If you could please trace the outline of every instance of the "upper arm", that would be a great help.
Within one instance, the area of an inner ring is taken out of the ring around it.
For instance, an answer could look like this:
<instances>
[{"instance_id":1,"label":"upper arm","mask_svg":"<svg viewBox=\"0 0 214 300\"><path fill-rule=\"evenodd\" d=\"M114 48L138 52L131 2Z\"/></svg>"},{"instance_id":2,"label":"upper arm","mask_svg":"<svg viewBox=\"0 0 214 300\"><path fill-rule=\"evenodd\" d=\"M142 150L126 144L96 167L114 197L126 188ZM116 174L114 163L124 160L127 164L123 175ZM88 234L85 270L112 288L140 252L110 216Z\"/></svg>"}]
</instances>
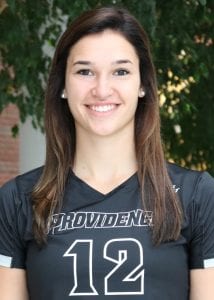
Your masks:
<instances>
[{"instance_id":1,"label":"upper arm","mask_svg":"<svg viewBox=\"0 0 214 300\"><path fill-rule=\"evenodd\" d=\"M214 216L214 181L212 177L206 173L203 173L203 177L202 175L195 191L194 200L194 204L192 207L192 222L193 226L190 247L190 294L190 300L214 300L214 224L213 220Z\"/></svg>"},{"instance_id":2,"label":"upper arm","mask_svg":"<svg viewBox=\"0 0 214 300\"><path fill-rule=\"evenodd\" d=\"M28 300L25 266L25 240L24 240L26 224L23 211L24 199L18 192L15 180L9 182L0 189L0 300Z\"/></svg>"},{"instance_id":3,"label":"upper arm","mask_svg":"<svg viewBox=\"0 0 214 300\"><path fill-rule=\"evenodd\" d=\"M21 269L16 269L4 267L0 267L0 290L1 300L15 300L13 299L20 300L29 300L28 296L26 280L26 274L25 270Z\"/></svg>"},{"instance_id":4,"label":"upper arm","mask_svg":"<svg viewBox=\"0 0 214 300\"><path fill-rule=\"evenodd\" d=\"M208 268L206 269L199 269L191 270L190 273L190 300L202 300L200 299L207 300L213 300L214 298L214 268Z\"/></svg>"}]
</instances>

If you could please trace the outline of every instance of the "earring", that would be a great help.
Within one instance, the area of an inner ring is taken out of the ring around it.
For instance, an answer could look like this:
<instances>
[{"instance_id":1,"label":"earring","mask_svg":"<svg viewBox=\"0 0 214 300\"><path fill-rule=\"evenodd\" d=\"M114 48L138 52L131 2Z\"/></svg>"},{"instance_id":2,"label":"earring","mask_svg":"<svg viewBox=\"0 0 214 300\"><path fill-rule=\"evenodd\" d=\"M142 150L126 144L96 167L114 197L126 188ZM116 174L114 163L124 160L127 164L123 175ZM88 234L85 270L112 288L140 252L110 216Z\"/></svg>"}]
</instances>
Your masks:
<instances>
[{"instance_id":1,"label":"earring","mask_svg":"<svg viewBox=\"0 0 214 300\"><path fill-rule=\"evenodd\" d=\"M61 99L66 99L65 92L65 90L63 90L61 94Z\"/></svg>"},{"instance_id":2,"label":"earring","mask_svg":"<svg viewBox=\"0 0 214 300\"><path fill-rule=\"evenodd\" d=\"M142 98L145 96L145 91L141 88L139 91L139 97Z\"/></svg>"}]
</instances>

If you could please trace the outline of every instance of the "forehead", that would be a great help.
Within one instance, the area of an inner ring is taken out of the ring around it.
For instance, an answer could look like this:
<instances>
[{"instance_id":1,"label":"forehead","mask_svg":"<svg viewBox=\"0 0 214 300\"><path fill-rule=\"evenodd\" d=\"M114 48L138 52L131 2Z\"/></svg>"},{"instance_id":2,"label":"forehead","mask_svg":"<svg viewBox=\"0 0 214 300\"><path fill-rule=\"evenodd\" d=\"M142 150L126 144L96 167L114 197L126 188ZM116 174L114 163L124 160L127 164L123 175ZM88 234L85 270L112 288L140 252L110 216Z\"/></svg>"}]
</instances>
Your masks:
<instances>
[{"instance_id":1,"label":"forehead","mask_svg":"<svg viewBox=\"0 0 214 300\"><path fill-rule=\"evenodd\" d=\"M71 61L82 59L95 61L99 60L105 60L130 59L134 61L138 61L138 57L134 47L122 34L116 31L110 30L106 30L100 33L92 34L85 36L78 41L70 50L68 60Z\"/></svg>"}]
</instances>

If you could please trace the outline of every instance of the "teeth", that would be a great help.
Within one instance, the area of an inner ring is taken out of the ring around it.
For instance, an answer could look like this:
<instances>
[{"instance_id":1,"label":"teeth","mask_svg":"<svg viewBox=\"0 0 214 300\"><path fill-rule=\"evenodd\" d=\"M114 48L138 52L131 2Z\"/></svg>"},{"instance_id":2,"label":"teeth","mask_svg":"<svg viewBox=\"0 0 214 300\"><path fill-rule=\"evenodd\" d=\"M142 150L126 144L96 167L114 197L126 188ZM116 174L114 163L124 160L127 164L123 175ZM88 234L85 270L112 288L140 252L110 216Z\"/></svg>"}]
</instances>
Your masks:
<instances>
[{"instance_id":1,"label":"teeth","mask_svg":"<svg viewBox=\"0 0 214 300\"><path fill-rule=\"evenodd\" d=\"M98 112L105 112L110 111L116 106L112 104L110 105L106 105L98 106L92 105L94 106L90 106L90 110L91 109Z\"/></svg>"}]
</instances>

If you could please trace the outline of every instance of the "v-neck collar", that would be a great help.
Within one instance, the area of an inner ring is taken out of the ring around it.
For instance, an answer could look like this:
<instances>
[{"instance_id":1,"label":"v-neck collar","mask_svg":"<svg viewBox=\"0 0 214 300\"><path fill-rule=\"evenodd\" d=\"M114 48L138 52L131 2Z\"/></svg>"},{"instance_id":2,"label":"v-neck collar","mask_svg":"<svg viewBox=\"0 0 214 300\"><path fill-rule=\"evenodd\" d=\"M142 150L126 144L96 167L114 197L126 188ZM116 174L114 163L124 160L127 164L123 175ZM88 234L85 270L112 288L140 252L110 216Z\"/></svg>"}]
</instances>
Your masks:
<instances>
[{"instance_id":1,"label":"v-neck collar","mask_svg":"<svg viewBox=\"0 0 214 300\"><path fill-rule=\"evenodd\" d=\"M137 171L128 178L122 182L117 186L110 191L106 193L103 193L97 190L86 182L77 176L75 174L71 169L70 173L70 177L78 183L84 191L90 193L92 196L93 194L95 198L106 198L112 195L120 190L124 189L126 190L130 188L133 188L133 184L136 183L138 184L138 180Z\"/></svg>"}]
</instances>

